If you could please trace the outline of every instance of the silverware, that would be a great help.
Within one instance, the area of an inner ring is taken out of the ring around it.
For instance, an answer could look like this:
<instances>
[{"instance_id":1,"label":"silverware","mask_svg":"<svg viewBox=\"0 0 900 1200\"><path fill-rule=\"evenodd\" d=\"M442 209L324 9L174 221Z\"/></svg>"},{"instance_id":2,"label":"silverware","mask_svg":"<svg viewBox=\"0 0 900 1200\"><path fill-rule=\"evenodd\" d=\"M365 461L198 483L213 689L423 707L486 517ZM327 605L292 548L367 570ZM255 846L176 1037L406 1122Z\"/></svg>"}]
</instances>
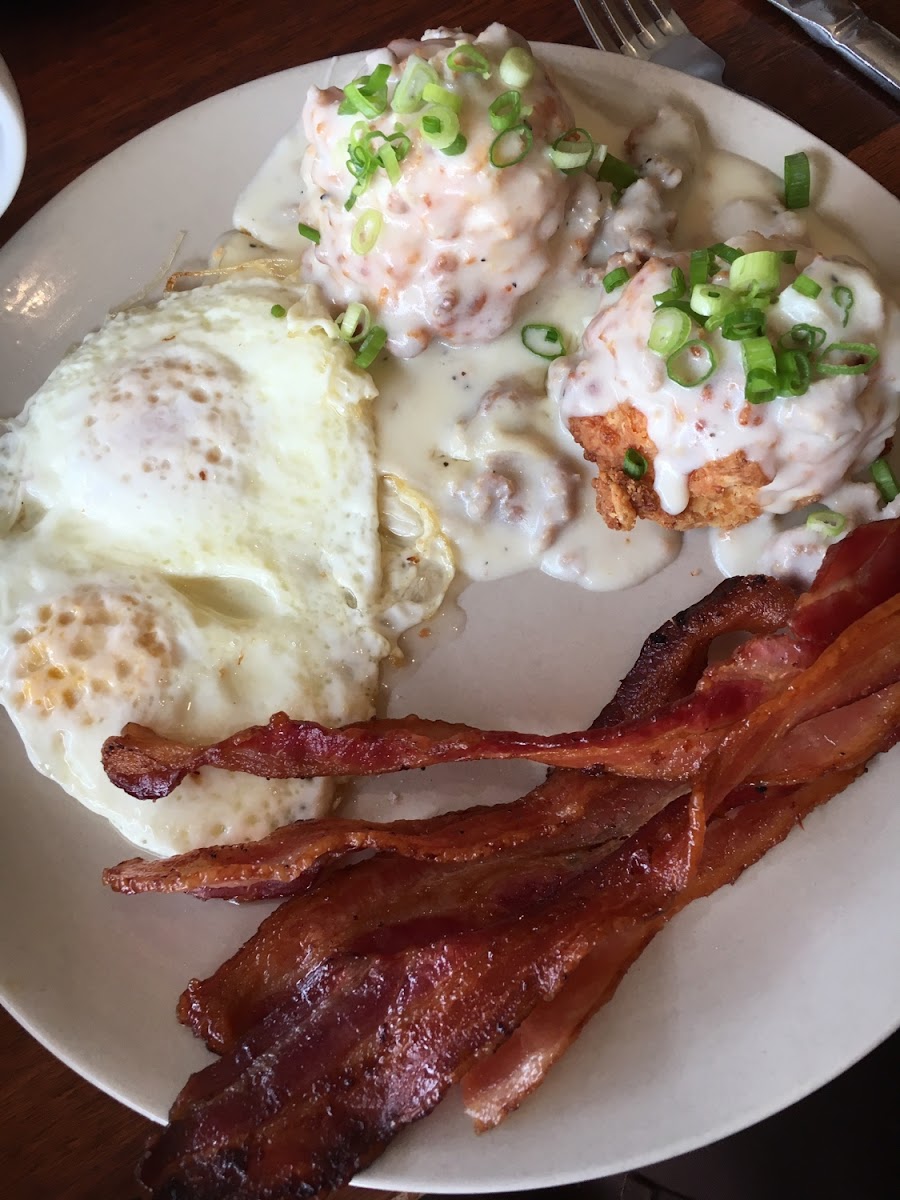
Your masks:
<instances>
[{"instance_id":1,"label":"silverware","mask_svg":"<svg viewBox=\"0 0 900 1200\"><path fill-rule=\"evenodd\" d=\"M682 72L718 83L722 82L724 60L691 33L671 7L660 8L653 0L575 0L576 7L599 49L623 54L671 67Z\"/></svg>"},{"instance_id":2,"label":"silverware","mask_svg":"<svg viewBox=\"0 0 900 1200\"><path fill-rule=\"evenodd\" d=\"M900 38L864 14L856 4L845 0L769 0L778 8L802 26L812 38L838 52L872 80L886 90L896 99L900 99Z\"/></svg>"}]
</instances>

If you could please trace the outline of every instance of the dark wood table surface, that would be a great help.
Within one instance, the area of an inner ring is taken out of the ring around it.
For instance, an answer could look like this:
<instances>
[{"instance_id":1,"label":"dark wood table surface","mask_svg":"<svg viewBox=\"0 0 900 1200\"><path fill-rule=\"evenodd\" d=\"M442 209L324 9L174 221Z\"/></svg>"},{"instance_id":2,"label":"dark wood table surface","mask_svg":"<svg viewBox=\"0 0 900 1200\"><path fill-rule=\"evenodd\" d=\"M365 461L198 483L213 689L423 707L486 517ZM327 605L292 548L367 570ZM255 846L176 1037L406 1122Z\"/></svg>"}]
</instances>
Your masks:
<instances>
[{"instance_id":1,"label":"dark wood table surface","mask_svg":"<svg viewBox=\"0 0 900 1200\"><path fill-rule=\"evenodd\" d=\"M308 61L378 45L442 22L475 32L500 17L531 39L592 44L569 0L525 0L503 6L474 2L431 6L420 0L330 0L322 5L303 0L97 0L50 3L6 5L0 28L0 50L18 84L28 126L29 156L20 191L0 223L0 245L65 185L127 139L185 107L246 81ZM93 1088L53 1058L0 1011L0 1194L9 1200L132 1200L137 1194L131 1171L151 1124ZM677 0L677 10L692 30L725 58L727 84L780 110L838 149L900 197L900 106L804 34L764 0ZM792 1111L735 1140L730 1157L774 1156L779 1183L770 1178L739 1197L796 1198L852 1195L848 1185L824 1168L814 1177L796 1160L802 1149L797 1140L818 1129L820 1166L835 1154L835 1139L851 1137L842 1159L860 1159L853 1196L892 1195L898 1176L877 1160L882 1139L896 1141L898 1042L896 1037L848 1075ZM729 1200L738 1194L719 1158L703 1158L704 1199ZM861 0L868 13L900 34L898 0ZM697 1192L687 1159L669 1170L665 1183ZM890 1110L875 1102L874 1093L884 1084Z\"/></svg>"}]
</instances>

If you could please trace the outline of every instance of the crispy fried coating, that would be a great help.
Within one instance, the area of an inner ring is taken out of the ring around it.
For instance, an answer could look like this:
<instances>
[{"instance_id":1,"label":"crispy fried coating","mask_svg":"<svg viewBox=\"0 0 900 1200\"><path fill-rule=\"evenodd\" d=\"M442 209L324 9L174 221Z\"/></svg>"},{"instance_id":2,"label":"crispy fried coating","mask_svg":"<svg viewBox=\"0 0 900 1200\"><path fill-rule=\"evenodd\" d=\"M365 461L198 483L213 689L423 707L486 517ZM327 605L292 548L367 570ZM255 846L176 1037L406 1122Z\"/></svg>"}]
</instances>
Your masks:
<instances>
[{"instance_id":1,"label":"crispy fried coating","mask_svg":"<svg viewBox=\"0 0 900 1200\"><path fill-rule=\"evenodd\" d=\"M625 402L608 413L572 418L569 423L570 431L583 449L585 458L598 466L598 474L594 481L597 510L611 529L632 530L638 518L647 519L674 530L714 526L729 530L760 515L759 490L769 481L759 464L748 460L743 450L705 464L689 475L689 503L682 512L674 515L663 511L654 487L654 461L657 448L648 433L646 417L633 405ZM623 468L624 457L629 448L640 452L647 461L647 470L640 479L633 479Z\"/></svg>"}]
</instances>

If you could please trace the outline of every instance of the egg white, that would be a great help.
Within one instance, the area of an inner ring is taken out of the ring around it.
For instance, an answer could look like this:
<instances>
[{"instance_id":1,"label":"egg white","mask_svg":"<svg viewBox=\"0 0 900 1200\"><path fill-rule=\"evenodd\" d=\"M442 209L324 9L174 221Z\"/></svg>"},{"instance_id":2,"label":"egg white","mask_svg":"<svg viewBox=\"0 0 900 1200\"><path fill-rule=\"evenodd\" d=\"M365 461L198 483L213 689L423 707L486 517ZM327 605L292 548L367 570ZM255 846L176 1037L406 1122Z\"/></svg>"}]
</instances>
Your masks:
<instances>
[{"instance_id":1,"label":"egg white","mask_svg":"<svg viewBox=\"0 0 900 1200\"><path fill-rule=\"evenodd\" d=\"M356 368L315 290L254 274L166 296L159 304L113 316L60 364L0 441L5 564L0 589L0 695L35 765L141 847L168 854L203 844L257 837L290 820L324 812L332 796L324 781L267 781L208 769L156 803L134 800L110 785L99 762L102 740L132 720L186 740L214 740L280 710L330 724L371 715L381 659L392 650L383 615L399 595L400 582L386 593L379 531L378 474L369 405L375 393L370 377ZM410 619L436 607L453 570L437 536L440 573Z\"/></svg>"}]
</instances>

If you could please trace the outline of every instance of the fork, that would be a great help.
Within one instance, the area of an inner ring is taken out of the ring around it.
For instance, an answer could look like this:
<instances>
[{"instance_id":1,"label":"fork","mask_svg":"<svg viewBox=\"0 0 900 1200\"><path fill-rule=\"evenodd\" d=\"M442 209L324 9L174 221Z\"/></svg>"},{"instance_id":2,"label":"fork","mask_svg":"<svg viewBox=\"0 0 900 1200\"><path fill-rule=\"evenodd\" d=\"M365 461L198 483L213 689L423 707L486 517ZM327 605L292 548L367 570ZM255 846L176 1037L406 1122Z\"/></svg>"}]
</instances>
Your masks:
<instances>
[{"instance_id":1,"label":"fork","mask_svg":"<svg viewBox=\"0 0 900 1200\"><path fill-rule=\"evenodd\" d=\"M575 0L576 7L599 49L654 62L715 83L722 83L724 61L720 56L691 34L672 7L661 8L652 0Z\"/></svg>"}]
</instances>

